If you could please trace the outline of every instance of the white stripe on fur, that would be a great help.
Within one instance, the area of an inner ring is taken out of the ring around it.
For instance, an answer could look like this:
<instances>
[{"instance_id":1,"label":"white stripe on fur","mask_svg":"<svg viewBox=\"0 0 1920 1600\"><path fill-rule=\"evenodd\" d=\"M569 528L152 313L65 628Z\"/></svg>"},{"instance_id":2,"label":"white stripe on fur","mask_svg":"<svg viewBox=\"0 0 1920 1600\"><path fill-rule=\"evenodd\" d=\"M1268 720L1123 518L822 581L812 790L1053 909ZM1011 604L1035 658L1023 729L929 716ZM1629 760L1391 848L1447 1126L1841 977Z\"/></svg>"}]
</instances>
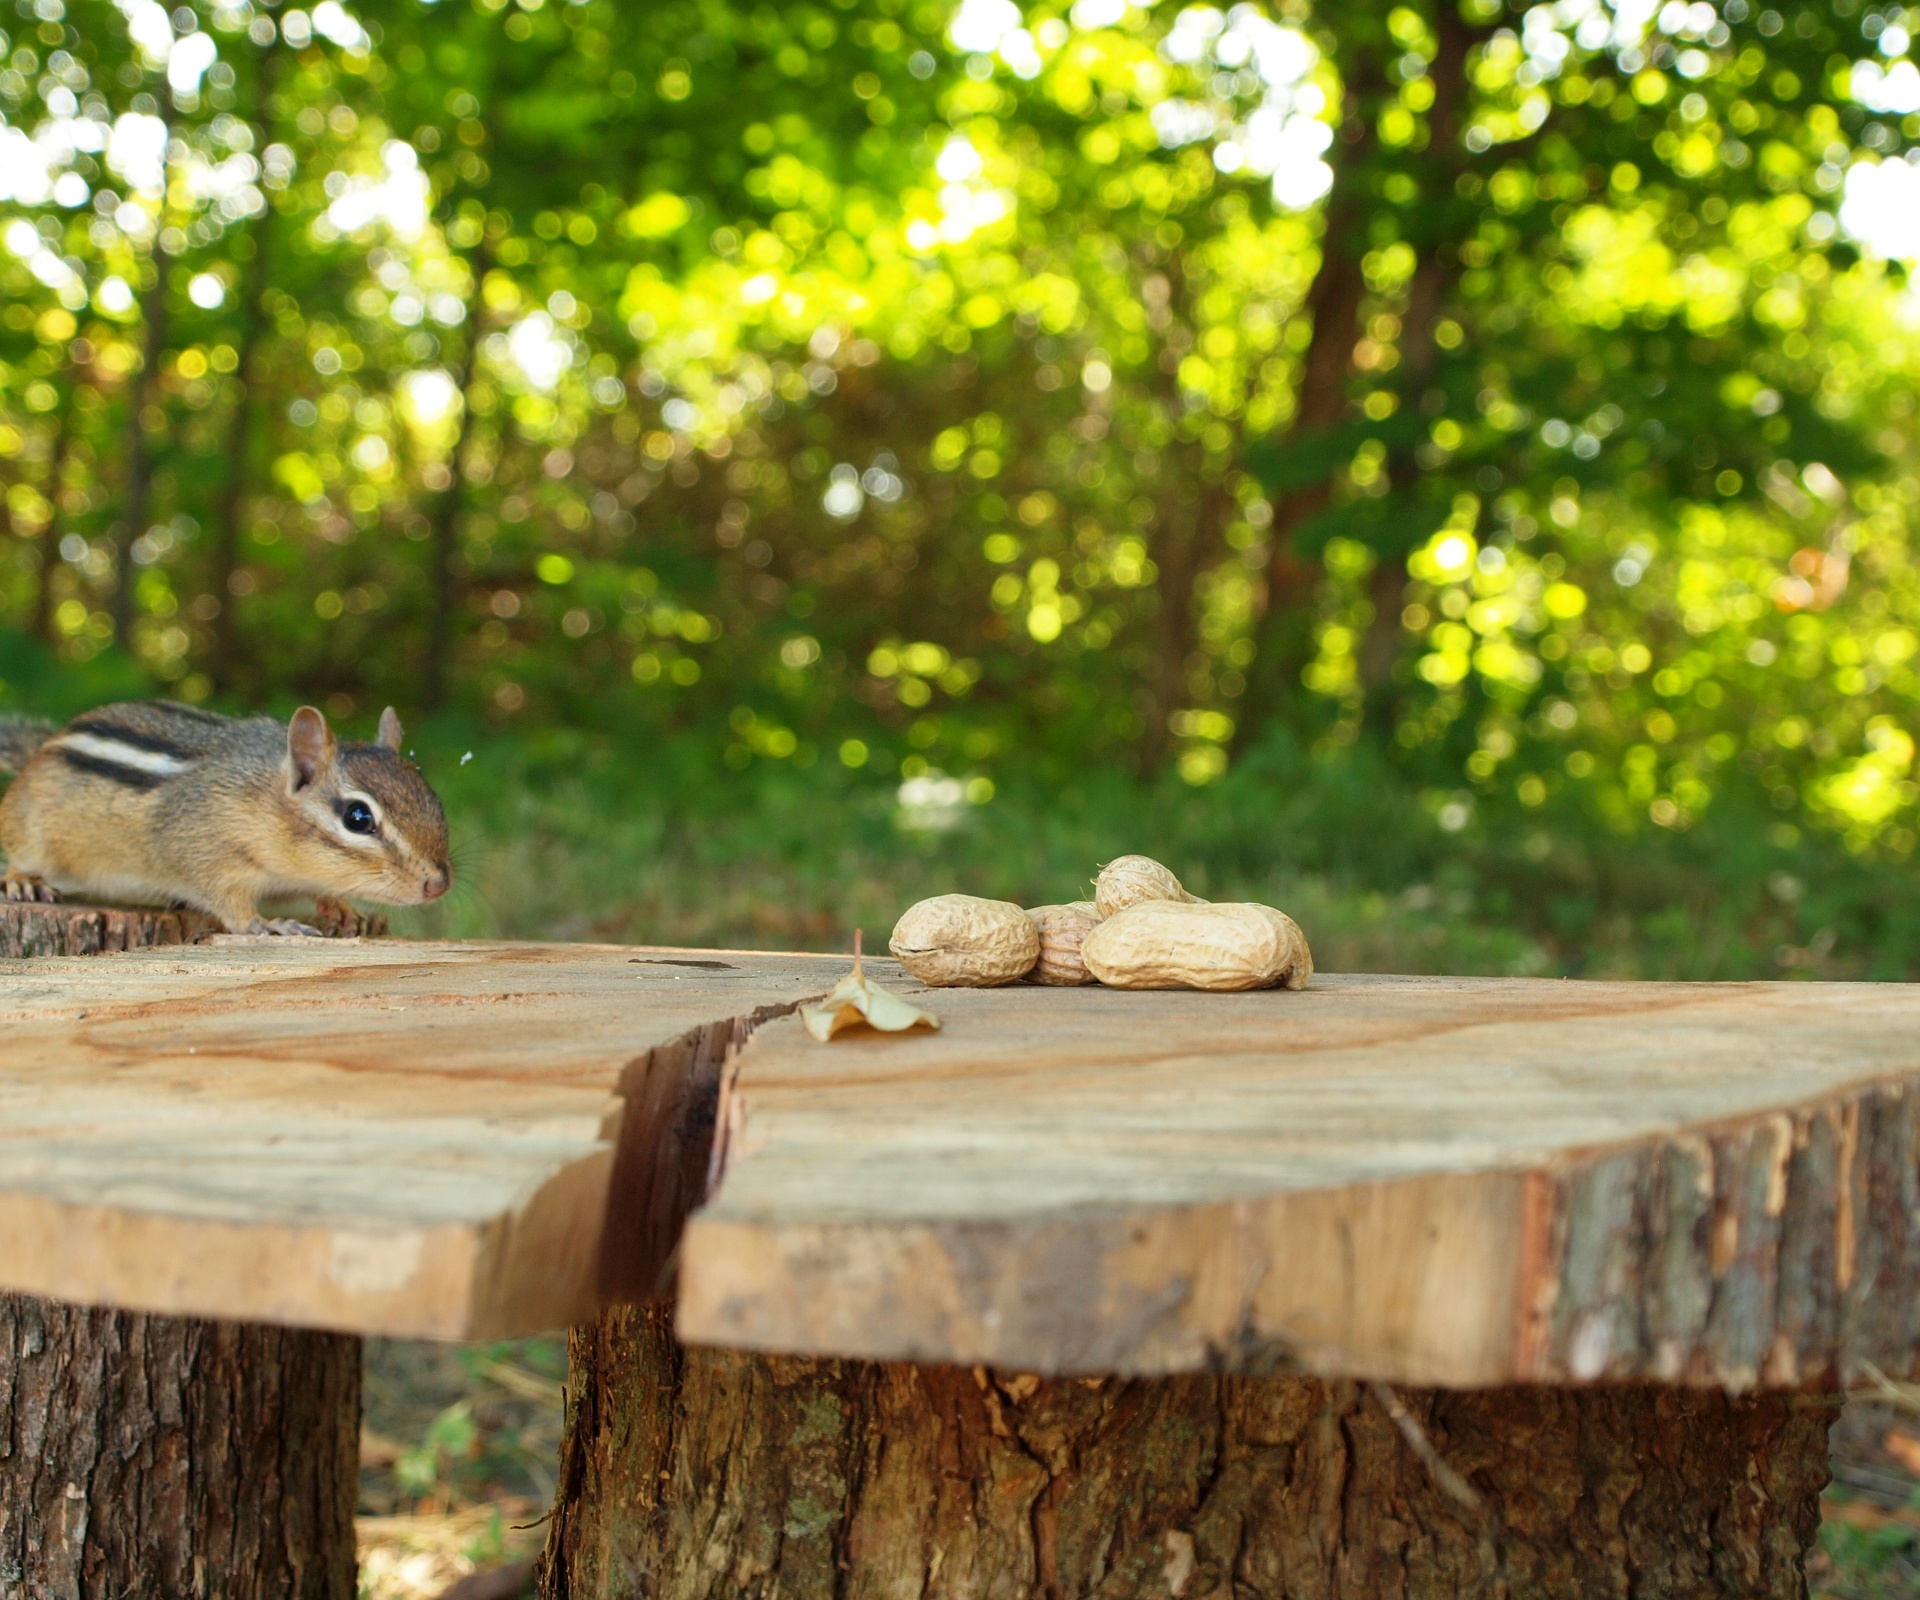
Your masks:
<instances>
[{"instance_id":1,"label":"white stripe on fur","mask_svg":"<svg viewBox=\"0 0 1920 1600\"><path fill-rule=\"evenodd\" d=\"M169 754L137 748L105 735L88 732L63 734L51 742L62 748L133 770L156 776L173 776L187 771L191 763Z\"/></svg>"}]
</instances>

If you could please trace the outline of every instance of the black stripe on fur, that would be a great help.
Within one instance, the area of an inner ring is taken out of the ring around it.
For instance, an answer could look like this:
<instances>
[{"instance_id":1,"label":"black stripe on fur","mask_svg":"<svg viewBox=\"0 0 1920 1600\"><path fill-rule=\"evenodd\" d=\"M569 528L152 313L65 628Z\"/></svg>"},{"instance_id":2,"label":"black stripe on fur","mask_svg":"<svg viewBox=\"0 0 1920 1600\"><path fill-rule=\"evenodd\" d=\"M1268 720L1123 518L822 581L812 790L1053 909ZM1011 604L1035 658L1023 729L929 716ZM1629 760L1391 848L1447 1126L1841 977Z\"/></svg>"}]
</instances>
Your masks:
<instances>
[{"instance_id":1,"label":"black stripe on fur","mask_svg":"<svg viewBox=\"0 0 1920 1600\"><path fill-rule=\"evenodd\" d=\"M91 734L126 746L133 749L185 762L193 759L191 752L174 742L159 736L130 729L109 719L90 714L75 720L66 731Z\"/></svg>"},{"instance_id":2,"label":"black stripe on fur","mask_svg":"<svg viewBox=\"0 0 1920 1600\"><path fill-rule=\"evenodd\" d=\"M68 765L78 770L139 791L152 790L168 780L168 775L156 773L137 768L118 765L110 761L62 747L58 752Z\"/></svg>"},{"instance_id":3,"label":"black stripe on fur","mask_svg":"<svg viewBox=\"0 0 1920 1600\"><path fill-rule=\"evenodd\" d=\"M225 716L186 704L168 700L162 700L152 703L168 713L181 719L203 725L222 725L232 720Z\"/></svg>"}]
</instances>

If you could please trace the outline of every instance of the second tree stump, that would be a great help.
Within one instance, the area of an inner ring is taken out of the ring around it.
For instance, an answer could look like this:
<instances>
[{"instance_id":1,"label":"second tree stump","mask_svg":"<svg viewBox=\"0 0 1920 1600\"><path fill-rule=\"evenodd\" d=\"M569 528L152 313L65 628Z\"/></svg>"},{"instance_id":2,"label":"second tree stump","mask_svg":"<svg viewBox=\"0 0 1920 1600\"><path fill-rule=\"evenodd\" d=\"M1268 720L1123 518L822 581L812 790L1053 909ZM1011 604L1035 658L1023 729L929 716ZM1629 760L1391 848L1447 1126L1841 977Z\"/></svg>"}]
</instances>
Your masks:
<instances>
[{"instance_id":1,"label":"second tree stump","mask_svg":"<svg viewBox=\"0 0 1920 1600\"><path fill-rule=\"evenodd\" d=\"M676 1346L664 1308L613 1312L573 1335L569 1425L540 1590L546 1600L721 1600L740 1595L946 1600L1078 1600L1442 1600L1494 1594L1529 1600L1799 1600L1827 1473L1826 1437L1839 1397L1779 1392L1748 1396L1648 1386L1383 1392L1349 1381L1278 1376L1045 1379L979 1368L776 1357ZM1388 1412L1401 1403L1444 1464L1430 1467Z\"/></svg>"}]
</instances>

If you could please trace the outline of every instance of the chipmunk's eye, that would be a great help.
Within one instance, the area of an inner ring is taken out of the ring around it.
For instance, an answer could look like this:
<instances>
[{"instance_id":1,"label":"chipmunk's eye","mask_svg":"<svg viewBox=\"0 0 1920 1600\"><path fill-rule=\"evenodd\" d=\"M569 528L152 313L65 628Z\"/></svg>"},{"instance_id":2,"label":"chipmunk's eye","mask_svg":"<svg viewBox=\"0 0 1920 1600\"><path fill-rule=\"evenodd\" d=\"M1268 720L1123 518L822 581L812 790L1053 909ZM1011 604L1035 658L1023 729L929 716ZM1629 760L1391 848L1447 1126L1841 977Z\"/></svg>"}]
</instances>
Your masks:
<instances>
[{"instance_id":1,"label":"chipmunk's eye","mask_svg":"<svg viewBox=\"0 0 1920 1600\"><path fill-rule=\"evenodd\" d=\"M366 835L374 833L377 827L377 820L370 806L364 802L355 800L345 805L341 813L342 824L351 833Z\"/></svg>"}]
</instances>

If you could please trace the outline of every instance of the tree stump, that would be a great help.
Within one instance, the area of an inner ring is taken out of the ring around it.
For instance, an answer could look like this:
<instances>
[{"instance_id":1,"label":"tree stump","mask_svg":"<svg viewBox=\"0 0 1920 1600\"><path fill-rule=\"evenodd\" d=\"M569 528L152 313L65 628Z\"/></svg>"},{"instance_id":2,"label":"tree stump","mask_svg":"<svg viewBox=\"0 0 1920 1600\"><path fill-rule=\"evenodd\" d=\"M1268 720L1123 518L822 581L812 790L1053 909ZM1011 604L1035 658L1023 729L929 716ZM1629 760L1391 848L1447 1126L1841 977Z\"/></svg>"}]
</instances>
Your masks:
<instances>
[{"instance_id":1,"label":"tree stump","mask_svg":"<svg viewBox=\"0 0 1920 1600\"><path fill-rule=\"evenodd\" d=\"M0 1294L0 1593L26 1600L220 1595L225 1600L350 1600L355 1592L354 1532L362 1342L354 1336L73 1307L25 1296Z\"/></svg>"},{"instance_id":2,"label":"tree stump","mask_svg":"<svg viewBox=\"0 0 1920 1600\"><path fill-rule=\"evenodd\" d=\"M190 910L125 909L64 902L50 905L0 902L0 958L91 955L190 943L223 931L219 921L206 913ZM390 922L383 914L362 912L340 900L321 899L314 913L314 924L328 937L386 937Z\"/></svg>"},{"instance_id":3,"label":"tree stump","mask_svg":"<svg viewBox=\"0 0 1920 1600\"><path fill-rule=\"evenodd\" d=\"M82 956L188 943L220 930L219 921L203 913L187 911L128 910L67 903L54 904L0 903L0 958Z\"/></svg>"},{"instance_id":4,"label":"tree stump","mask_svg":"<svg viewBox=\"0 0 1920 1600\"><path fill-rule=\"evenodd\" d=\"M357 1487L362 1342L354 1336L65 1305L31 1296L0 1293L0 1594L14 1600L75 1600L218 1595L224 1600L350 1600L355 1592L354 1511ZM191 942L219 925L198 913L0 904L0 957L89 955Z\"/></svg>"},{"instance_id":5,"label":"tree stump","mask_svg":"<svg viewBox=\"0 0 1920 1600\"><path fill-rule=\"evenodd\" d=\"M1529 1600L1802 1597L1837 1396L1784 1392L1749 1395L1646 1386L1390 1391L1351 1381L1282 1376L1045 1379L980 1368L778 1357L676 1345L665 1309L615 1310L574 1334L563 1474L539 1579L545 1600L714 1600L741 1595L959 1600L1097 1596L1102 1600L1382 1600L1500 1595Z\"/></svg>"}]
</instances>

